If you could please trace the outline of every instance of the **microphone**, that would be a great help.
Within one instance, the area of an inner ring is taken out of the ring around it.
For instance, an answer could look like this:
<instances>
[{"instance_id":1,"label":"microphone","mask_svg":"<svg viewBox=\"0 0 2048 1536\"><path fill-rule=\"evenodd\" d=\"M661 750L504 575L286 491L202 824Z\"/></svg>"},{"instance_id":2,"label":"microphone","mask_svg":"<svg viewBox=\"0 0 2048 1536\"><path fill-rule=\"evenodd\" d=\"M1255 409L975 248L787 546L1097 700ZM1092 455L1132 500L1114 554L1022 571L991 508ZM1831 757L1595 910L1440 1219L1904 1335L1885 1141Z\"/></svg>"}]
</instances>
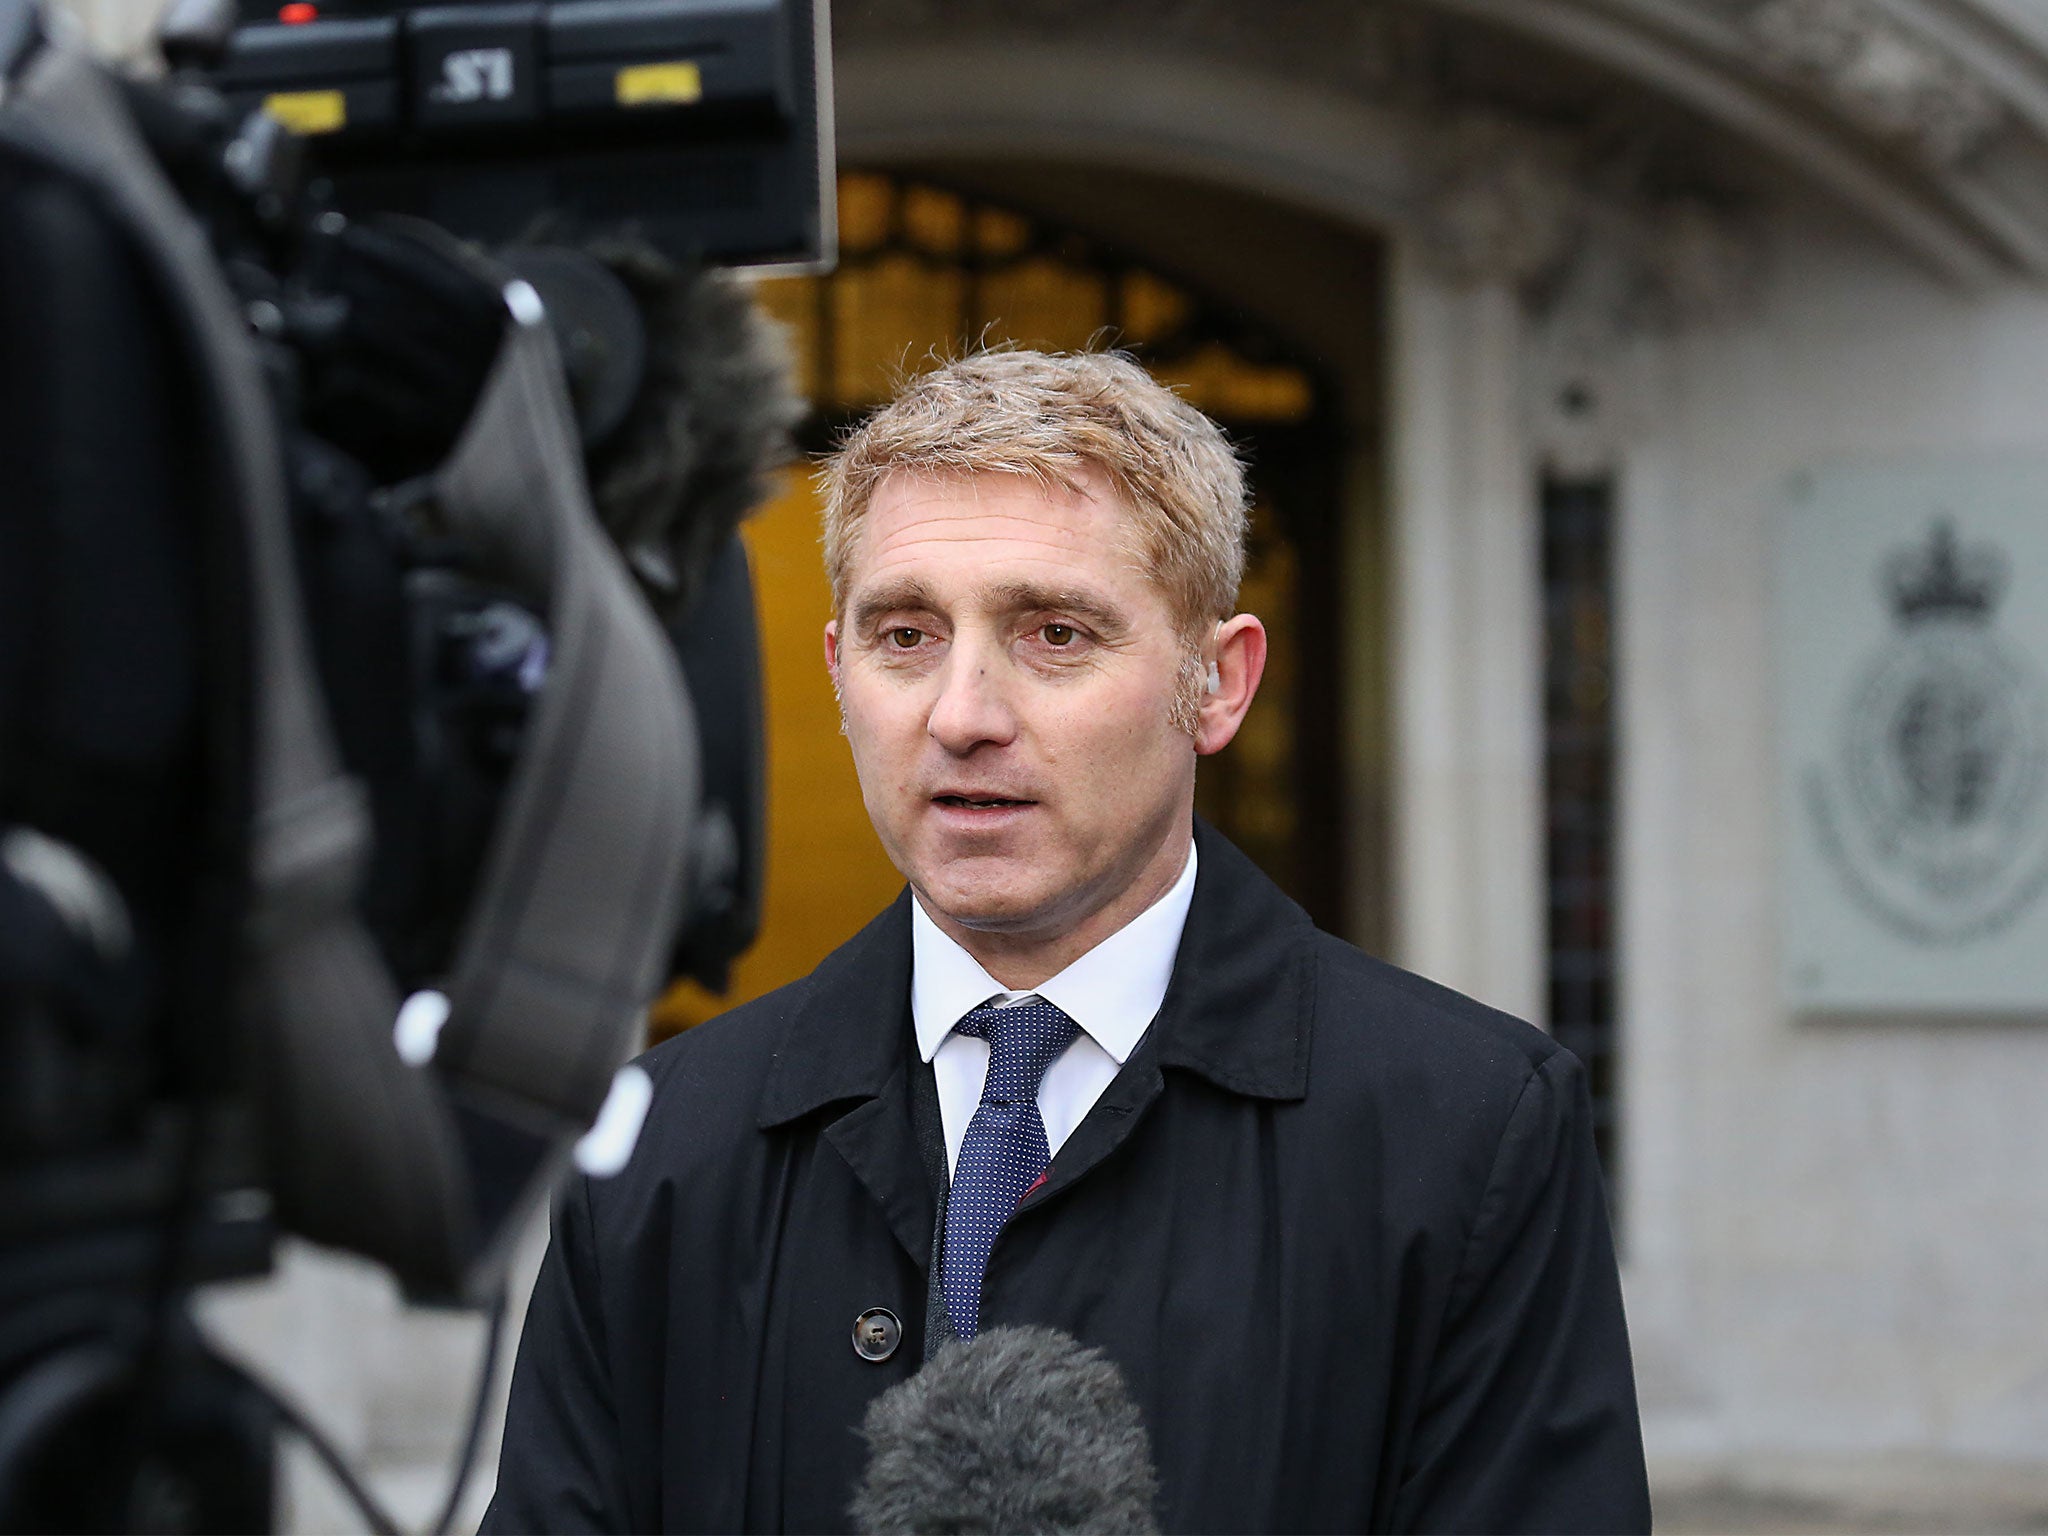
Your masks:
<instances>
[{"instance_id":1,"label":"microphone","mask_svg":"<svg viewBox=\"0 0 2048 1536\"><path fill-rule=\"evenodd\" d=\"M681 266L632 234L609 234L569 245L531 245L498 251L494 259L536 288L556 335L585 450L593 508L661 618L672 625L691 608L744 517L770 497L772 472L795 457L793 431L806 412L784 328L756 305L744 280L722 271Z\"/></svg>"},{"instance_id":2,"label":"microphone","mask_svg":"<svg viewBox=\"0 0 2048 1536\"><path fill-rule=\"evenodd\" d=\"M1021 1326L988 1329L971 1341L949 1344L915 1375L883 1393L870 1405L861 1430L870 1447L869 1467L850 1507L854 1528L868 1536L911 1536L915 1533L1158 1532L1153 1506L1158 1487L1147 1433L1118 1369L1104 1354L1053 1328Z\"/></svg>"}]
</instances>

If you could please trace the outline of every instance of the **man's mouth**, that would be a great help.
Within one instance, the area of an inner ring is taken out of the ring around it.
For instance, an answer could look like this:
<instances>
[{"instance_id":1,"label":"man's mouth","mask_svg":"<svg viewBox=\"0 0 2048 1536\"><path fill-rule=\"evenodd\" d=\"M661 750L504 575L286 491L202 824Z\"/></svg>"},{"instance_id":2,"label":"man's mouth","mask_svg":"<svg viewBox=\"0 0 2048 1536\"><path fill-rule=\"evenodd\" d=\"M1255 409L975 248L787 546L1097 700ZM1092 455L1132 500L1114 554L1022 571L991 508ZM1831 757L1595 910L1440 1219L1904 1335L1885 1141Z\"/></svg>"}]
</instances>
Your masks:
<instances>
[{"instance_id":1,"label":"man's mouth","mask_svg":"<svg viewBox=\"0 0 2048 1536\"><path fill-rule=\"evenodd\" d=\"M1036 803L1028 800L993 796L974 796L951 794L941 794L933 797L933 803L953 809L984 810L998 810L1026 806Z\"/></svg>"}]
</instances>

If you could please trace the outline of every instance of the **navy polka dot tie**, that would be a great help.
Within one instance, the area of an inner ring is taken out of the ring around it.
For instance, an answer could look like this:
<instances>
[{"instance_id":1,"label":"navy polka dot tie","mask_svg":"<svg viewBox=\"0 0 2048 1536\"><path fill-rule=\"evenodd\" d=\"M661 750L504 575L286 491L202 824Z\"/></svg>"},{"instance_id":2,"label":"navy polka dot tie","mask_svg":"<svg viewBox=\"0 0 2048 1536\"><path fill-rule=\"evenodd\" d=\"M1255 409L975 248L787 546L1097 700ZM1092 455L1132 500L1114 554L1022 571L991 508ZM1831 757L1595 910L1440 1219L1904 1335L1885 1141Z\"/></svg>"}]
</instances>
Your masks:
<instances>
[{"instance_id":1,"label":"navy polka dot tie","mask_svg":"<svg viewBox=\"0 0 2048 1536\"><path fill-rule=\"evenodd\" d=\"M976 1337L983 1281L995 1238L1026 1192L1043 1176L1050 1162L1049 1145L1037 1098L1044 1072L1078 1035L1078 1025L1052 1004L1035 996L1008 1008L981 1005L955 1025L957 1033L990 1041L990 1060L981 1099L965 1133L948 1195L943 1258L943 1294L954 1330L963 1341Z\"/></svg>"}]
</instances>

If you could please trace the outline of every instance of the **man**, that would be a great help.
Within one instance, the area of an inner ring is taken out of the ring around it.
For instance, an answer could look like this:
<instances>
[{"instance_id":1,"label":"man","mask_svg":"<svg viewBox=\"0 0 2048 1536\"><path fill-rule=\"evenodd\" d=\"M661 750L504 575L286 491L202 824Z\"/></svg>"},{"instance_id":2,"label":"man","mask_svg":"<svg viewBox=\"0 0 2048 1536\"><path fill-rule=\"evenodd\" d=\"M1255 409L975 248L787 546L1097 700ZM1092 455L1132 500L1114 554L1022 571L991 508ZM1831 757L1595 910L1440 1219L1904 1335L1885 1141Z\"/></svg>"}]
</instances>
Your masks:
<instances>
[{"instance_id":1,"label":"man","mask_svg":"<svg viewBox=\"0 0 2048 1536\"><path fill-rule=\"evenodd\" d=\"M1191 810L1197 759L1226 747L1253 701L1266 654L1262 625L1234 610L1246 526L1243 473L1217 428L1126 359L1013 352L975 356L925 375L850 437L828 464L825 545L835 604L824 647L869 815L910 889L810 976L649 1053L657 1099L631 1168L569 1190L521 1342L490 1529L841 1529L864 1456L856 1430L868 1401L950 1340L999 1323L1047 1323L1104 1349L1122 1369L1152 1435L1166 1530L1641 1530L1650 1516L1618 1283L1579 1064L1542 1034L1329 938Z\"/></svg>"}]
</instances>

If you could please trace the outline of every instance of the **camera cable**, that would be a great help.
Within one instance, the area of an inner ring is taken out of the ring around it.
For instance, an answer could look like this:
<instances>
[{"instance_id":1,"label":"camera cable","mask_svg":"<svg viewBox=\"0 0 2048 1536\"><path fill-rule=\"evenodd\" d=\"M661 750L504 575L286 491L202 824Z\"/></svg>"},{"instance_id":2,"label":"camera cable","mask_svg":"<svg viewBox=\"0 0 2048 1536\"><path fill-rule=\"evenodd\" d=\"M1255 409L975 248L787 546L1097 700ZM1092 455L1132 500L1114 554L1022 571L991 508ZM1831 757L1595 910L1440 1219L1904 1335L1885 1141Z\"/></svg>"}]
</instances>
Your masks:
<instances>
[{"instance_id":1,"label":"camera cable","mask_svg":"<svg viewBox=\"0 0 2048 1536\"><path fill-rule=\"evenodd\" d=\"M463 1494L474 1469L491 1398L501 1346L507 1306L507 1291L501 1283L493 1297L487 1325L482 1363L468 1422L444 1504L431 1530L433 1536L447 1536L459 1510Z\"/></svg>"},{"instance_id":2,"label":"camera cable","mask_svg":"<svg viewBox=\"0 0 2048 1536\"><path fill-rule=\"evenodd\" d=\"M404 1536L401 1526L378 1502L323 1431L304 1414L296 1404L269 1383L234 1360L222 1356L222 1363L245 1387L263 1399L280 1421L310 1447L377 1536Z\"/></svg>"},{"instance_id":3,"label":"camera cable","mask_svg":"<svg viewBox=\"0 0 2048 1536\"><path fill-rule=\"evenodd\" d=\"M376 1536L406 1536L406 1529L385 1509L321 1427L271 1384L235 1360L222 1359L221 1364L269 1406L281 1423L307 1445ZM446 1536L453 1527L483 1442L483 1424L492 1404L492 1382L498 1378L498 1353L503 1342L507 1292L500 1285L483 1331L483 1365L477 1374L477 1386L449 1490L432 1525L432 1536Z\"/></svg>"},{"instance_id":4,"label":"camera cable","mask_svg":"<svg viewBox=\"0 0 2048 1536\"><path fill-rule=\"evenodd\" d=\"M404 1536L404 1528L381 1504L324 1431L284 1394L235 1360L223 1359L223 1364L249 1389L262 1398L281 1422L313 1451L375 1536ZM431 1530L432 1536L446 1536L452 1528L475 1465L490 1404L507 1308L507 1295L502 1285L493 1296L487 1322L482 1361L470 1411L447 1494Z\"/></svg>"}]
</instances>

